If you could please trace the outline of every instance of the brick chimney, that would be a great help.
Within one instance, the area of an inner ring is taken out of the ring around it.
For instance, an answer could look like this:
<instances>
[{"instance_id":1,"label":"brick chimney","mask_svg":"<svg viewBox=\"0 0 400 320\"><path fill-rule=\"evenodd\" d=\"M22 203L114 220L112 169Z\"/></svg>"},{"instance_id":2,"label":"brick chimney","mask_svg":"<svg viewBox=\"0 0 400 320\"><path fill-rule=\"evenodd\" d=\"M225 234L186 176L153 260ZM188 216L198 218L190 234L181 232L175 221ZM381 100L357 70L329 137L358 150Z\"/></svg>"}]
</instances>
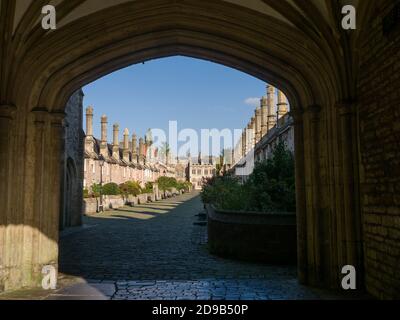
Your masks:
<instances>
[{"instance_id":1,"label":"brick chimney","mask_svg":"<svg viewBox=\"0 0 400 320\"><path fill-rule=\"evenodd\" d=\"M113 129L113 143L112 152L113 158L118 160L120 159L119 148L119 126L118 124L114 124Z\"/></svg>"},{"instance_id":2,"label":"brick chimney","mask_svg":"<svg viewBox=\"0 0 400 320\"><path fill-rule=\"evenodd\" d=\"M137 163L138 163L138 159L137 144L137 136L138 135L134 134L132 136L132 142L131 149L132 155L132 162Z\"/></svg>"},{"instance_id":3,"label":"brick chimney","mask_svg":"<svg viewBox=\"0 0 400 320\"><path fill-rule=\"evenodd\" d=\"M262 137L266 135L268 131L268 99L267 95L264 95L261 99L260 103L261 107L261 120L262 118L261 127L261 135ZM268 86L267 89L268 91Z\"/></svg>"},{"instance_id":4,"label":"brick chimney","mask_svg":"<svg viewBox=\"0 0 400 320\"><path fill-rule=\"evenodd\" d=\"M144 140L145 139L141 138L139 140L139 163L143 165L145 162L145 147Z\"/></svg>"},{"instance_id":5,"label":"brick chimney","mask_svg":"<svg viewBox=\"0 0 400 320\"><path fill-rule=\"evenodd\" d=\"M276 118L275 99L275 88L272 86L268 85L267 94L267 131L270 131L276 124Z\"/></svg>"},{"instance_id":6,"label":"brick chimney","mask_svg":"<svg viewBox=\"0 0 400 320\"><path fill-rule=\"evenodd\" d=\"M261 109L259 106L255 111L255 143L257 143L261 140L262 134L262 114Z\"/></svg>"},{"instance_id":7,"label":"brick chimney","mask_svg":"<svg viewBox=\"0 0 400 320\"><path fill-rule=\"evenodd\" d=\"M101 136L100 149L100 153L105 159L109 158L108 148L107 143L107 126L108 122L106 114L101 117Z\"/></svg>"},{"instance_id":8,"label":"brick chimney","mask_svg":"<svg viewBox=\"0 0 400 320\"><path fill-rule=\"evenodd\" d=\"M124 161L129 162L130 162L129 156L130 152L129 147L129 131L127 128L124 130L123 139L123 157Z\"/></svg>"},{"instance_id":9,"label":"brick chimney","mask_svg":"<svg viewBox=\"0 0 400 320\"><path fill-rule=\"evenodd\" d=\"M94 114L92 105L91 107L90 105L86 110L86 127L85 146L85 150L90 153L94 153L94 147L93 128L93 114Z\"/></svg>"},{"instance_id":10,"label":"brick chimney","mask_svg":"<svg viewBox=\"0 0 400 320\"><path fill-rule=\"evenodd\" d=\"M284 95L282 91L279 90L278 93L278 99L277 110L277 114L278 120L288 113L288 105L286 96Z\"/></svg>"}]
</instances>

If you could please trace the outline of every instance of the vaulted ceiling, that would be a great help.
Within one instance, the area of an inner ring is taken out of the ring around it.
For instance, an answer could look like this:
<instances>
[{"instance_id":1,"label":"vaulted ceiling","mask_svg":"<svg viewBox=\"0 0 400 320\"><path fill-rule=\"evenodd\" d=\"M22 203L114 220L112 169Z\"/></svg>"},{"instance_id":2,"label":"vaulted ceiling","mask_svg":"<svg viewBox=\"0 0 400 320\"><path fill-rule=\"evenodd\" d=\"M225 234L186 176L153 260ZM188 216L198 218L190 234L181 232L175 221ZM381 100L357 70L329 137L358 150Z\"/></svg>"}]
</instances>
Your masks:
<instances>
[{"instance_id":1,"label":"vaulted ceiling","mask_svg":"<svg viewBox=\"0 0 400 320\"><path fill-rule=\"evenodd\" d=\"M161 41L162 30L169 30L164 39L171 38L169 45L176 47L165 52L143 55L142 59L177 53L201 57L232 66L274 83L291 92L292 87L311 87L320 82L340 84L335 90L342 99L353 96L356 73L353 69L356 56L354 49L362 34L360 30L346 32L340 28L342 4L353 4L358 10L358 29L361 29L375 1L367 0L208 0L51 0L0 0L1 74L0 99L5 102L17 94L15 87L11 88L12 77L18 74L26 74L30 66L40 62L43 72L29 71L37 77L32 85L38 81L43 84L50 78L66 88L69 83L61 83L59 70L63 70L63 78L67 72L78 86L128 64L140 61L140 56L122 61L129 51L120 49L123 45L131 51L149 50L150 44L144 47L127 42L127 37L139 36L144 37L151 32L159 35L153 37L154 46L168 46ZM41 8L49 3L57 8L57 31L46 31L41 28ZM87 63L87 68L78 70L72 65L81 59L79 63ZM319 100L318 95L310 93L308 97L309 103ZM270 76L261 71L262 60L266 61L264 68L270 72ZM88 59L96 59L96 65L83 60L84 56ZM291 80L289 84L285 88L284 79ZM112 65L118 58L120 63ZM229 56L229 46L233 53ZM102 49L102 54L94 51ZM114 54L106 54L107 49ZM252 59L250 51L255 51ZM210 43L220 42L219 46Z\"/></svg>"}]
</instances>

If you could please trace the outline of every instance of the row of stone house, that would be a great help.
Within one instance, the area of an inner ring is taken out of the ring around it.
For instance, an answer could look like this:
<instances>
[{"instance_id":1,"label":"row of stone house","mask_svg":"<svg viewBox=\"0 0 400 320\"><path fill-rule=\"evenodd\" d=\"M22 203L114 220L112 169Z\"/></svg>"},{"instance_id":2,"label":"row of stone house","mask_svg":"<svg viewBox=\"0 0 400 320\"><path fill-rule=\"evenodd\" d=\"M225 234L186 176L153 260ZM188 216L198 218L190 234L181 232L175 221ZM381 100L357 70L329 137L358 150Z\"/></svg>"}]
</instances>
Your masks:
<instances>
[{"instance_id":1,"label":"row of stone house","mask_svg":"<svg viewBox=\"0 0 400 320\"><path fill-rule=\"evenodd\" d=\"M103 115L101 118L101 140L98 139L93 136L93 107L86 108L86 128L84 160L84 176L83 185L90 193L90 188L95 184L103 184L112 182L118 184L128 181L137 181L144 187L147 182L155 182L159 177L164 176L175 177L175 168L159 161L157 156L158 150L152 147L151 133L145 136L147 137L138 139L134 133L130 139L128 128L124 130L122 144L119 140L119 125L114 123L113 130L113 144L108 143L107 136L107 127L108 123L107 116Z\"/></svg>"},{"instance_id":2,"label":"row of stone house","mask_svg":"<svg viewBox=\"0 0 400 320\"><path fill-rule=\"evenodd\" d=\"M255 162L262 161L268 158L276 145L282 140L290 151L294 152L294 133L293 120L289 112L289 105L286 96L279 90L270 85L267 85L267 94L260 99L260 106L256 108L253 116L246 127L243 131L242 135L233 152L233 164L230 171L244 180L253 172Z\"/></svg>"}]
</instances>

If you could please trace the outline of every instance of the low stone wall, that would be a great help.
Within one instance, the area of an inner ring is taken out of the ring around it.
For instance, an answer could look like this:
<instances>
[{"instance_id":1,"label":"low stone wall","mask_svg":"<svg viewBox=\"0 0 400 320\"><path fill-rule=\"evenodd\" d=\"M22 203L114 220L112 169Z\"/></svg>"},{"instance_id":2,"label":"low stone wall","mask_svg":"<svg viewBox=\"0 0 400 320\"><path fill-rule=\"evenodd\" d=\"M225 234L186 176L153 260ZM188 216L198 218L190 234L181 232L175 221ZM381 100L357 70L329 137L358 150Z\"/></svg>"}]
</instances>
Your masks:
<instances>
[{"instance_id":1,"label":"low stone wall","mask_svg":"<svg viewBox=\"0 0 400 320\"><path fill-rule=\"evenodd\" d=\"M294 213L268 213L246 212L234 212L219 210L210 205L206 205L208 216L208 245L210 253L226 257L257 262L271 263L276 264L295 264L297 260L297 249L296 216Z\"/></svg>"},{"instance_id":2,"label":"low stone wall","mask_svg":"<svg viewBox=\"0 0 400 320\"><path fill-rule=\"evenodd\" d=\"M141 194L137 196L130 195L127 197L119 196L121 195L115 196L103 196L103 202L104 210L110 210L117 209L123 207L127 205L131 205L131 206L143 204L150 202L154 202L162 200L162 195L158 192L156 193L151 193ZM97 213L99 208L100 202L100 198L86 198L83 202L83 210L84 214L93 214ZM169 195L173 197L173 194Z\"/></svg>"}]
</instances>

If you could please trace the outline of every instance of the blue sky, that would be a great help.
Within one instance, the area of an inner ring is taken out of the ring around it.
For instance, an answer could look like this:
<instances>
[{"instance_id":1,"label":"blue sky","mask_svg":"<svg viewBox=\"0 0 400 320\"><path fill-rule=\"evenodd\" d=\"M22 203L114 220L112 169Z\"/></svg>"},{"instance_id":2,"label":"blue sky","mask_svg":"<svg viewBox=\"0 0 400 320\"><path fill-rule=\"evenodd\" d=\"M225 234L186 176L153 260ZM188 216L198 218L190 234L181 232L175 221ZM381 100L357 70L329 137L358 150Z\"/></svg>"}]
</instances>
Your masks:
<instances>
[{"instance_id":1,"label":"blue sky","mask_svg":"<svg viewBox=\"0 0 400 320\"><path fill-rule=\"evenodd\" d=\"M253 114L255 106L245 100L252 98L259 98L265 94L265 83L240 71L217 64L202 60L183 57L171 57L149 61L144 64L139 64L128 67L108 75L84 87L84 108L91 104L94 108L94 133L96 137L100 137L100 118L102 114L107 114L109 123L109 140L112 136L112 127L113 123L119 123L121 129L120 136L122 140L122 130L127 127L132 135L134 131L139 136L143 136L149 128L159 128L167 131L169 121L178 121L178 130L192 128L200 133L200 129L223 129L228 128L232 130L244 128Z\"/></svg>"}]
</instances>

